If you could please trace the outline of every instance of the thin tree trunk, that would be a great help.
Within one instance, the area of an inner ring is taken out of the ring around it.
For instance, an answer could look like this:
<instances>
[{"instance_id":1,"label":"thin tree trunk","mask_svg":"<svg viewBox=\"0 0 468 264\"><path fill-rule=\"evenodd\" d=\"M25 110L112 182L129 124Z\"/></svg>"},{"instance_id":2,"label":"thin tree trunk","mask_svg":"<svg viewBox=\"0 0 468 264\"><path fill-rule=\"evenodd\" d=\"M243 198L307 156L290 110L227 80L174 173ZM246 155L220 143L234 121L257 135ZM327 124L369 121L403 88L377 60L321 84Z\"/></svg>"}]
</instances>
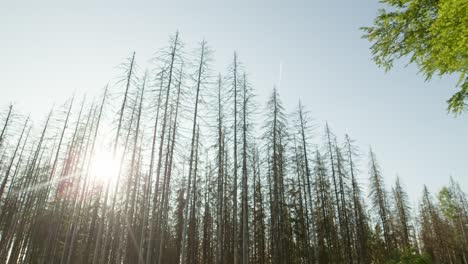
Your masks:
<instances>
[{"instance_id":1,"label":"thin tree trunk","mask_svg":"<svg viewBox=\"0 0 468 264\"><path fill-rule=\"evenodd\" d=\"M18 152L22 139L28 123L29 121L29 116L26 120L19 138L18 143L17 143L11 159L7 169L3 180L0 187L0 200L1 200L6 185L9 177L11 173L13 164L15 160L17 152Z\"/></svg>"},{"instance_id":2,"label":"thin tree trunk","mask_svg":"<svg viewBox=\"0 0 468 264\"><path fill-rule=\"evenodd\" d=\"M222 247L224 242L223 237L223 231L224 227L223 222L223 183L224 177L223 172L224 168L223 163L222 128L222 113L221 90L222 85L221 80L221 76L219 76L218 81L218 143L218 177L217 181L218 185L217 196L217 235L216 258L216 264L223 264L223 256Z\"/></svg>"},{"instance_id":3,"label":"thin tree trunk","mask_svg":"<svg viewBox=\"0 0 468 264\"><path fill-rule=\"evenodd\" d=\"M179 34L177 31L175 37L173 44L171 54L170 53L171 58L169 67L169 71L168 82L166 90L166 99L162 126L161 133L161 139L159 149L157 170L156 175L155 190L154 195L152 212L153 218L156 214L156 210L158 202L160 176L162 159L162 153L163 149L166 126L167 118L167 112L170 96L170 89L172 84L173 74L176 52L178 51L179 39ZM153 231L155 222L150 225L149 239L148 244L148 249L146 257L146 262L151 264L152 252L153 254L152 243L154 239ZM158 222L158 219L153 219L157 222Z\"/></svg>"},{"instance_id":4,"label":"thin tree trunk","mask_svg":"<svg viewBox=\"0 0 468 264\"><path fill-rule=\"evenodd\" d=\"M233 264L238 264L238 245L237 222L237 216L238 218L237 211L237 171L238 167L237 160L237 105L237 55L238 54L234 53L234 66L233 75L234 109L234 141L233 146L234 154L233 152L234 165L233 192L233 233L232 231L233 237L233 253L234 251L233 260Z\"/></svg>"},{"instance_id":5,"label":"thin tree trunk","mask_svg":"<svg viewBox=\"0 0 468 264\"><path fill-rule=\"evenodd\" d=\"M186 251L187 230L188 222L188 216L190 197L190 191L192 174L192 170L194 155L197 123L198 111L199 96L201 84L202 73L202 69L205 58L206 41L203 41L201 45L201 50L200 61L198 69L197 87L196 88L195 105L192 130L191 151L189 161L189 169L187 185L187 197L185 201L184 216L184 224L182 234L181 253L180 251L179 263L184 264L185 262L187 252Z\"/></svg>"},{"instance_id":6,"label":"thin tree trunk","mask_svg":"<svg viewBox=\"0 0 468 264\"><path fill-rule=\"evenodd\" d=\"M8 113L4 124L2 130L0 134L0 150L2 146L4 139L5 133L9 124L9 122L11 118L13 106L12 103L9 107Z\"/></svg>"},{"instance_id":7,"label":"thin tree trunk","mask_svg":"<svg viewBox=\"0 0 468 264\"><path fill-rule=\"evenodd\" d=\"M247 124L246 120L247 116L246 111L247 113L247 96L246 77L244 73L243 96L243 146L242 177L242 186L243 190L242 197L242 232L242 264L248 264L249 257L248 246L249 237L248 234L249 231L248 226L248 207L247 200L248 196L247 167Z\"/></svg>"}]
</instances>

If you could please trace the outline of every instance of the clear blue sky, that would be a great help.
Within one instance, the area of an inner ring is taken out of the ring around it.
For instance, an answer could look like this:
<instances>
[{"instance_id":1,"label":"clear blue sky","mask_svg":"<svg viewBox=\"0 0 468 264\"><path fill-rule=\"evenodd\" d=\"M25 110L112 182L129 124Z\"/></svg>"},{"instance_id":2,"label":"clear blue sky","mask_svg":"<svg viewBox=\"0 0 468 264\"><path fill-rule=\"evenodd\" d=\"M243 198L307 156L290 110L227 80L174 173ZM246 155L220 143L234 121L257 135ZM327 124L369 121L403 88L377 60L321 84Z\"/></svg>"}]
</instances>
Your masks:
<instances>
[{"instance_id":1,"label":"clear blue sky","mask_svg":"<svg viewBox=\"0 0 468 264\"><path fill-rule=\"evenodd\" d=\"M264 102L274 83L278 83L280 63L283 69L280 92L286 108L292 111L300 98L311 112L316 124L322 127L326 119L340 139L347 132L356 140L365 156L361 165L362 177L367 179L367 154L369 145L373 146L381 165L387 183L393 182L398 172L413 201L420 196L423 184L427 184L432 192L447 183L450 175L461 184L464 190L468 191L468 162L466 154L468 147L468 113L457 118L447 114L445 101L454 91L455 78L441 79L425 82L415 67L400 63L390 72L386 74L372 62L368 42L361 38L360 26L370 25L379 5L377 0L357 1L253 1L126 1L108 0L98 1L8 1L0 2L0 106L4 109L9 102L15 102L24 113L31 112L37 120L55 103L61 103L75 91L95 94L110 80L116 77L116 66L135 50L139 64L145 65L154 52L166 44L169 35L179 29L189 51L204 37L215 51L216 71L224 71L235 49L239 53L241 61L246 65L260 102ZM316 131L318 138L324 132L321 128Z\"/></svg>"}]
</instances>

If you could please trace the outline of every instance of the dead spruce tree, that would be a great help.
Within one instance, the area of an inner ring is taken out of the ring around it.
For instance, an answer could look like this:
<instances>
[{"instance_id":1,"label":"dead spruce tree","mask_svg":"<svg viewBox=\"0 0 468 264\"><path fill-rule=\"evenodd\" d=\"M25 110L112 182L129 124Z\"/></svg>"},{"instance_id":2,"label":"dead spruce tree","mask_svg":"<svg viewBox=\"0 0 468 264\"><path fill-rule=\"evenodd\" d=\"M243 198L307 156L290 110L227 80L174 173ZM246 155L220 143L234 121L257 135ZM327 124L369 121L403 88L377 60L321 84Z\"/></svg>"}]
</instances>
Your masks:
<instances>
[{"instance_id":1,"label":"dead spruce tree","mask_svg":"<svg viewBox=\"0 0 468 264\"><path fill-rule=\"evenodd\" d=\"M353 144L353 142L350 137L346 134L345 137L345 142L344 151L346 152L346 156L348 169L349 174L351 178L352 205L353 211L353 217L355 240L355 254L357 255L358 263L369 263L370 261L368 251L369 246L368 243L368 235L369 231L368 222L366 211L366 207L362 199L361 189L357 181L356 176L358 170L356 169L357 149Z\"/></svg>"},{"instance_id":2,"label":"dead spruce tree","mask_svg":"<svg viewBox=\"0 0 468 264\"><path fill-rule=\"evenodd\" d=\"M9 126L11 122L13 107L13 106L11 103L8 108L8 111L6 115L5 120L0 133L0 151L2 148L3 142L5 141L4 138L6 137L6 133L7 129Z\"/></svg>"},{"instance_id":3,"label":"dead spruce tree","mask_svg":"<svg viewBox=\"0 0 468 264\"><path fill-rule=\"evenodd\" d=\"M297 138L297 145L295 148L296 169L298 173L299 181L301 182L304 201L304 211L307 228L306 232L307 239L306 244L307 248L307 263L317 262L318 251L315 225L313 200L312 185L312 176L308 152L310 145L309 140L310 142L311 128L309 114L304 108L300 100L298 106L298 108L293 117L295 134ZM310 250L312 246L313 250Z\"/></svg>"},{"instance_id":4,"label":"dead spruce tree","mask_svg":"<svg viewBox=\"0 0 468 264\"><path fill-rule=\"evenodd\" d=\"M271 256L270 256L272 263L287 263L289 256L288 251L290 250L288 241L287 230L291 227L287 215L284 184L284 180L286 172L286 155L285 155L287 131L285 114L276 88L274 88L267 105L267 120L264 126L265 130L264 136L265 146L269 154L268 161L269 165L268 174L271 175L271 180L269 180L270 188L272 193L270 201L271 233Z\"/></svg>"},{"instance_id":5,"label":"dead spruce tree","mask_svg":"<svg viewBox=\"0 0 468 264\"><path fill-rule=\"evenodd\" d=\"M194 75L195 83L195 96L193 120L191 143L190 149L189 166L187 185L187 192L185 200L184 211L184 222L182 232L181 251L179 260L181 264L186 263L187 249L187 235L188 223L189 205L191 201L192 185L192 175L196 156L196 152L198 144L196 141L196 131L198 124L197 124L200 93L201 89L205 88L205 84L209 75L209 65L211 53L207 46L207 42L203 40L200 45L199 52L199 56L198 69ZM193 179L193 185L196 186L196 181Z\"/></svg>"},{"instance_id":6,"label":"dead spruce tree","mask_svg":"<svg viewBox=\"0 0 468 264\"><path fill-rule=\"evenodd\" d=\"M131 84L132 84L135 72L135 53L134 51L131 58L129 61L128 68L126 69L125 92L123 98L122 104L120 109L117 128L116 136L114 141L113 150L113 157L116 158L116 154L122 128L123 119L125 115ZM105 227L105 220L107 212L107 202L109 198L111 186L111 181L107 182L105 187L103 204L102 209L102 216L99 221L98 228L93 256L93 263L97 263L100 250L101 246L102 234ZM122 67L126 68L127 64ZM106 240L104 244L107 242Z\"/></svg>"},{"instance_id":7,"label":"dead spruce tree","mask_svg":"<svg viewBox=\"0 0 468 264\"><path fill-rule=\"evenodd\" d=\"M389 215L389 207L387 195L384 184L379 165L376 160L375 155L371 149L369 152L370 159L369 163L370 183L370 196L372 205L377 217L383 231L383 237L385 244L385 250L387 255L389 255L393 248L391 235L391 231Z\"/></svg>"},{"instance_id":8,"label":"dead spruce tree","mask_svg":"<svg viewBox=\"0 0 468 264\"><path fill-rule=\"evenodd\" d=\"M410 248L410 231L411 227L410 224L411 220L410 217L410 213L411 209L409 205L407 193L404 190L400 182L400 178L397 176L395 184L392 190L394 204L394 208L397 222L395 224L395 228L397 247L401 249Z\"/></svg>"},{"instance_id":9,"label":"dead spruce tree","mask_svg":"<svg viewBox=\"0 0 468 264\"><path fill-rule=\"evenodd\" d=\"M317 149L314 161L314 185L315 196L314 203L316 204L314 212L316 224L315 222L317 236L318 258L320 263L333 263L338 261L342 258L340 255L335 253L339 249L338 238L338 230L335 221L335 207L333 201L333 193L330 181L329 180L329 173L327 170L324 158Z\"/></svg>"},{"instance_id":10,"label":"dead spruce tree","mask_svg":"<svg viewBox=\"0 0 468 264\"><path fill-rule=\"evenodd\" d=\"M250 242L249 234L251 229L249 227L249 209L250 207L248 202L249 194L249 179L252 174L250 170L251 166L248 164L250 160L248 151L251 149L250 145L251 133L253 124L251 123L251 119L253 104L253 97L251 87L247 80L245 72L242 77L242 125L241 129L242 135L242 192L241 213L242 223L241 227L242 233L242 253L241 264L249 264L249 240Z\"/></svg>"},{"instance_id":11,"label":"dead spruce tree","mask_svg":"<svg viewBox=\"0 0 468 264\"><path fill-rule=\"evenodd\" d=\"M157 209L161 204L159 199L161 183L160 185L163 156L164 158L163 148L167 139L165 135L169 121L168 113L171 94L175 88L176 80L178 65L183 63L183 60L180 55L182 44L179 37L179 32L176 32L174 37L171 37L169 51L170 52L162 51L159 59L163 65L160 68L160 73L167 77L166 83L164 84L164 91L165 96L164 98L165 102L163 106L164 108L162 119L158 156L158 160L156 168L156 175L151 213L153 220L150 225L150 228L148 240L148 245L146 255L146 262L150 264L153 254L156 259L156 253L152 250L160 248L159 247L160 240L153 248L153 242L161 239L161 237L156 237L155 230L157 230L161 219L157 219L158 215ZM150 174L154 173L150 170Z\"/></svg>"}]
</instances>

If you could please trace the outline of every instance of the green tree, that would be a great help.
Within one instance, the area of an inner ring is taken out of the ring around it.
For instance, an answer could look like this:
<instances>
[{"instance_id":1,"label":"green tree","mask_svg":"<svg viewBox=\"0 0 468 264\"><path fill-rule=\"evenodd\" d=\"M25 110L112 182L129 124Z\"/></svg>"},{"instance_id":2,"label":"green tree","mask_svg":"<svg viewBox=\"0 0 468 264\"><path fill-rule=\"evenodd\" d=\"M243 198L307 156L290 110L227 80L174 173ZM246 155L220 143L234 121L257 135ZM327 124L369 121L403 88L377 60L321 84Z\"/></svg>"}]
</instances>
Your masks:
<instances>
[{"instance_id":1,"label":"green tree","mask_svg":"<svg viewBox=\"0 0 468 264\"><path fill-rule=\"evenodd\" d=\"M409 63L416 63L428 81L435 74L440 76L454 74L460 75L457 85L461 89L448 100L448 110L456 114L461 112L468 102L468 79L466 75L468 68L468 14L468 2L464 0L382 0L381 2L386 5L388 9L380 9L372 27L365 27L361 28L365 33L363 37L372 42L371 50L376 64L388 70L393 66L394 60L404 57L410 57Z\"/></svg>"},{"instance_id":2,"label":"green tree","mask_svg":"<svg viewBox=\"0 0 468 264\"><path fill-rule=\"evenodd\" d=\"M432 263L430 259L427 255L422 254L424 255L419 254L413 249L409 248L401 251L389 261L386 263L393 264L428 264Z\"/></svg>"},{"instance_id":3,"label":"green tree","mask_svg":"<svg viewBox=\"0 0 468 264\"><path fill-rule=\"evenodd\" d=\"M437 197L439 201L441 210L443 214L446 218L450 220L455 220L458 207L457 209L457 204L453 196L453 195L447 187L443 187L439 192Z\"/></svg>"}]
</instances>

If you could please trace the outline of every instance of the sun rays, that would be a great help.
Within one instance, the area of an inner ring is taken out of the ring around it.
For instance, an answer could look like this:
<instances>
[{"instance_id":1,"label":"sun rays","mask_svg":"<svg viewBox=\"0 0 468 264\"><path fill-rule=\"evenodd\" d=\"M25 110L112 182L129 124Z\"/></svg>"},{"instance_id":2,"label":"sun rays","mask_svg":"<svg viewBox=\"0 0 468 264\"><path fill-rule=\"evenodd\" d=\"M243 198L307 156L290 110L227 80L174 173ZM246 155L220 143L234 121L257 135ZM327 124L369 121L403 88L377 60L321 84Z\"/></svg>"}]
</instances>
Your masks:
<instances>
[{"instance_id":1,"label":"sun rays","mask_svg":"<svg viewBox=\"0 0 468 264\"><path fill-rule=\"evenodd\" d=\"M108 149L100 148L94 154L91 159L89 175L88 175L91 179L104 184L107 184L115 180L119 170L119 162L115 155Z\"/></svg>"}]
</instances>

